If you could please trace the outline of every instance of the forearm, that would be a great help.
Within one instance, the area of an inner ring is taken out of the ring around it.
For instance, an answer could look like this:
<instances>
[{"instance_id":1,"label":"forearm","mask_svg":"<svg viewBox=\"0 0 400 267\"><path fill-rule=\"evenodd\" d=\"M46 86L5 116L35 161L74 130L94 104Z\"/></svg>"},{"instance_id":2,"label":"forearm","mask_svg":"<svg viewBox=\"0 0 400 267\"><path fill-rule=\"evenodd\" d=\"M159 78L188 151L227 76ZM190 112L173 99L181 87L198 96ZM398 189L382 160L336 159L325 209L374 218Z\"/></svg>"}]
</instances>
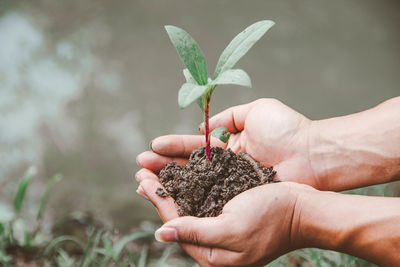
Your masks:
<instances>
[{"instance_id":1,"label":"forearm","mask_svg":"<svg viewBox=\"0 0 400 267\"><path fill-rule=\"evenodd\" d=\"M400 199L396 198L372 197L351 195L329 192L323 192L315 190L309 190L299 196L292 225L294 239L299 240L296 247L315 247L334 250L342 252L366 259L382 266L396 266L400 261Z\"/></svg>"},{"instance_id":2,"label":"forearm","mask_svg":"<svg viewBox=\"0 0 400 267\"><path fill-rule=\"evenodd\" d=\"M310 155L310 159L315 176L318 178L320 190L329 190L338 191L375 184L383 183L400 179L400 96L387 101L369 110L347 116L311 122L310 139L309 145Z\"/></svg>"}]
</instances>

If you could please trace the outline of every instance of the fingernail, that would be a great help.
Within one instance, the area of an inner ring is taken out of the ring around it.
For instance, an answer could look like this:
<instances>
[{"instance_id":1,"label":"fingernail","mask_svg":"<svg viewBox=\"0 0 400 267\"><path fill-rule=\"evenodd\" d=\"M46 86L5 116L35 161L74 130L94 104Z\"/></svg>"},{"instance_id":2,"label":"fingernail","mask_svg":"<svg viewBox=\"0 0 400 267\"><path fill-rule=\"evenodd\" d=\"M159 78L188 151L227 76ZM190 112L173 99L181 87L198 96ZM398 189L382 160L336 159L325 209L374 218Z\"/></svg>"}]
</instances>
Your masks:
<instances>
[{"instance_id":1,"label":"fingernail","mask_svg":"<svg viewBox=\"0 0 400 267\"><path fill-rule=\"evenodd\" d=\"M136 181L140 183L142 180L142 178L140 174L143 170L142 168L140 171L139 169L139 171L135 173L135 177Z\"/></svg>"},{"instance_id":2,"label":"fingernail","mask_svg":"<svg viewBox=\"0 0 400 267\"><path fill-rule=\"evenodd\" d=\"M136 191L140 196L147 200L149 200L149 199L144 190L143 189L143 188L140 184L138 188Z\"/></svg>"},{"instance_id":3,"label":"fingernail","mask_svg":"<svg viewBox=\"0 0 400 267\"><path fill-rule=\"evenodd\" d=\"M178 237L176 229L172 228L162 227L155 231L155 239L160 242L170 242L177 241L178 239Z\"/></svg>"},{"instance_id":4,"label":"fingernail","mask_svg":"<svg viewBox=\"0 0 400 267\"><path fill-rule=\"evenodd\" d=\"M140 166L139 161L140 160L138 160L140 155L138 155L135 160L136 160L136 164L139 166Z\"/></svg>"},{"instance_id":5,"label":"fingernail","mask_svg":"<svg viewBox=\"0 0 400 267\"><path fill-rule=\"evenodd\" d=\"M158 153L160 149L160 145L162 148L163 144L162 137L160 141L160 138L156 138L152 140L150 144L151 148L152 151L157 153L157 151Z\"/></svg>"},{"instance_id":6,"label":"fingernail","mask_svg":"<svg viewBox=\"0 0 400 267\"><path fill-rule=\"evenodd\" d=\"M140 183L140 178L138 177L138 173L141 171L139 171L135 173L135 180Z\"/></svg>"},{"instance_id":7,"label":"fingernail","mask_svg":"<svg viewBox=\"0 0 400 267\"><path fill-rule=\"evenodd\" d=\"M153 150L152 145L153 141L154 140L150 141L149 146L150 150L154 151Z\"/></svg>"}]
</instances>

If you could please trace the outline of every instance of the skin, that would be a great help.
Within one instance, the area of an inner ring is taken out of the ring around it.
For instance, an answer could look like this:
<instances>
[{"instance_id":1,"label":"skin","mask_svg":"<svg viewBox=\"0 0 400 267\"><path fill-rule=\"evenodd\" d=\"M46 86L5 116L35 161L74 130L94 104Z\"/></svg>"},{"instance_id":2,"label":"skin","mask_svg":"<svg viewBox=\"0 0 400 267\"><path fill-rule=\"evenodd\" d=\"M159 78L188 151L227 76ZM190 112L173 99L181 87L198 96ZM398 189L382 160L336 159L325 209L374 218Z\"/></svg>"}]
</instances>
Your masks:
<instances>
[{"instance_id":1,"label":"skin","mask_svg":"<svg viewBox=\"0 0 400 267\"><path fill-rule=\"evenodd\" d=\"M340 251L363 258L383 266L395 266L400 260L400 230L400 200L396 198L385 198L347 195L320 190L338 191L400 179L400 97L385 102L369 110L347 116L318 121L312 121L276 100L264 99L225 110L210 119L210 129L225 126L232 134L227 145L212 138L212 145L230 148L235 152L244 151L265 166L274 165L281 183L257 187L243 193L228 202L220 216L213 218L178 217L175 204L170 197L162 198L153 193L160 185L156 174L171 160L185 165L192 150L204 144L204 136L188 136L172 135L155 138L151 145L152 150L139 155L136 162L143 167L136 176L140 183L138 193L152 202L165 223L157 232L157 237L163 241L177 241L202 266L260 266L294 249L306 247L316 247Z\"/></svg>"}]
</instances>

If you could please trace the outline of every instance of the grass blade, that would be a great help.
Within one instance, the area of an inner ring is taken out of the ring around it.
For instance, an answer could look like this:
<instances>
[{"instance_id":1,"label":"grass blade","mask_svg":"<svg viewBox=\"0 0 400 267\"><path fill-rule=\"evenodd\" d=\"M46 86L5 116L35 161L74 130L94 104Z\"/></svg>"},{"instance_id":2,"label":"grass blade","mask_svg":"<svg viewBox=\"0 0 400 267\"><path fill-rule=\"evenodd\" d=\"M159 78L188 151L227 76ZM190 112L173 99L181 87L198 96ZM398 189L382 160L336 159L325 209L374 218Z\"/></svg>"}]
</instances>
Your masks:
<instances>
[{"instance_id":1,"label":"grass blade","mask_svg":"<svg viewBox=\"0 0 400 267\"><path fill-rule=\"evenodd\" d=\"M94 236L95 232L96 232L95 229L91 229L88 242L84 251L79 267L81 267L85 266L85 264L87 257L89 253L90 245Z\"/></svg>"},{"instance_id":2,"label":"grass blade","mask_svg":"<svg viewBox=\"0 0 400 267\"><path fill-rule=\"evenodd\" d=\"M31 182L33 178L36 173L36 169L33 167L32 167L28 169L25 175L19 185L17 193L14 200L14 208L16 212L20 211L22 206L23 202L26 192L27 188Z\"/></svg>"},{"instance_id":3,"label":"grass blade","mask_svg":"<svg viewBox=\"0 0 400 267\"><path fill-rule=\"evenodd\" d=\"M73 236L69 236L65 235L66 236L60 236L52 240L49 245L45 249L43 254L46 256L57 246L61 243L67 241L76 243L83 251L85 247L85 246L81 240Z\"/></svg>"},{"instance_id":4,"label":"grass blade","mask_svg":"<svg viewBox=\"0 0 400 267\"><path fill-rule=\"evenodd\" d=\"M131 242L135 240L147 237L154 235L154 233L144 232L142 233L135 233L125 236L114 245L112 255L113 260L117 260L119 258L120 254L127 243Z\"/></svg>"},{"instance_id":5,"label":"grass blade","mask_svg":"<svg viewBox=\"0 0 400 267\"><path fill-rule=\"evenodd\" d=\"M138 263L138 267L145 267L146 265L148 250L148 246L144 246L142 250L141 249L140 257Z\"/></svg>"},{"instance_id":6,"label":"grass blade","mask_svg":"<svg viewBox=\"0 0 400 267\"><path fill-rule=\"evenodd\" d=\"M39 210L37 216L37 220L40 220L42 217L46 208L48 201L49 195L52 189L55 185L56 184L62 180L62 175L58 174L57 174L53 176L47 184L45 193L44 194L41 200L41 202Z\"/></svg>"}]
</instances>

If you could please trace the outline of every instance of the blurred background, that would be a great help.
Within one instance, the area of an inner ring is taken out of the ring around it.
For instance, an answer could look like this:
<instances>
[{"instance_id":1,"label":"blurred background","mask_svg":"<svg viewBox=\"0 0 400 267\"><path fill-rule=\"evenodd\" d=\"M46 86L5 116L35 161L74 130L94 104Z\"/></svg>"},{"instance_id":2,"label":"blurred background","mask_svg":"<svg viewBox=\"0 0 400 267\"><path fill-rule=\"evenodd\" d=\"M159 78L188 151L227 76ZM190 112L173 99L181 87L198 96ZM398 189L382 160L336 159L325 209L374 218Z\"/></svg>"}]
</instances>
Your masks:
<instances>
[{"instance_id":1,"label":"blurred background","mask_svg":"<svg viewBox=\"0 0 400 267\"><path fill-rule=\"evenodd\" d=\"M27 193L31 203L24 207L27 213L38 203L46 182L56 173L62 174L64 178L52 193L46 220L55 221L72 212L78 211L88 213L104 224L123 232L127 232L145 222L161 223L151 205L137 196L134 174L139 169L134 158L148 147L148 143L156 136L172 133L195 134L202 118L197 106L193 105L183 111L177 106L177 92L184 79L182 72L183 66L163 27L168 23L185 29L195 38L204 52L211 73L221 52L234 36L253 22L264 19L272 19L277 23L237 65L251 75L253 89L230 86L221 87L213 98L210 113L214 114L230 106L249 102L262 97L276 98L312 119L320 119L362 111L400 94L400 1L381 1L367 0L339 1L317 0L293 1L288 0L218 1L151 0L109 1L0 0L0 204L5 205L12 200L21 177L29 166L36 166L38 173L35 182Z\"/></svg>"}]
</instances>

